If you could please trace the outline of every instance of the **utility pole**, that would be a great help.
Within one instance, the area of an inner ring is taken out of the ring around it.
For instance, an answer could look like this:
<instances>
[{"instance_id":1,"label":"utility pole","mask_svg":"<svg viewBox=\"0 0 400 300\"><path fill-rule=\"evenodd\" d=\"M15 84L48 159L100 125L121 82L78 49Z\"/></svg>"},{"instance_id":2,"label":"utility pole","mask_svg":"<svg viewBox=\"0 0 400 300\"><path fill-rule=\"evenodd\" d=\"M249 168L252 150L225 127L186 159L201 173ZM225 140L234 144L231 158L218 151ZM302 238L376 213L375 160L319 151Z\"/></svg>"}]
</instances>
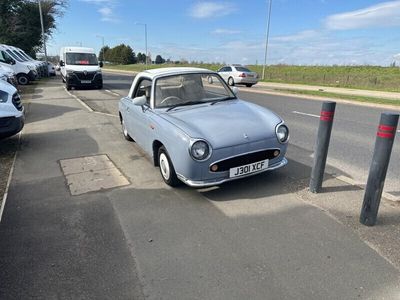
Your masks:
<instances>
[{"instance_id":1,"label":"utility pole","mask_svg":"<svg viewBox=\"0 0 400 300\"><path fill-rule=\"evenodd\" d=\"M148 62L148 55L147 40L147 25L148 24L144 23L135 22L136 25L140 25L144 26L145 34L145 43L146 59L145 63L147 66Z\"/></svg>"},{"instance_id":2,"label":"utility pole","mask_svg":"<svg viewBox=\"0 0 400 300\"><path fill-rule=\"evenodd\" d=\"M104 40L104 36L98 35L95 36L98 37L102 39L102 44L101 53L100 51L102 58L103 62L104 60L104 47L105 45Z\"/></svg>"},{"instance_id":3,"label":"utility pole","mask_svg":"<svg viewBox=\"0 0 400 300\"><path fill-rule=\"evenodd\" d=\"M42 13L41 4L41 0L38 0L40 16L41 25L42 35L44 51L46 67L45 70L47 76L48 78L48 60L47 56L46 41L44 29L43 17Z\"/></svg>"},{"instance_id":4,"label":"utility pole","mask_svg":"<svg viewBox=\"0 0 400 300\"><path fill-rule=\"evenodd\" d=\"M263 69L262 74L262 78L264 81L265 77L265 72L267 57L268 44L269 34L270 22L271 12L272 4L272 0L269 0L269 7L267 23L266 34L265 52L264 61Z\"/></svg>"}]
</instances>

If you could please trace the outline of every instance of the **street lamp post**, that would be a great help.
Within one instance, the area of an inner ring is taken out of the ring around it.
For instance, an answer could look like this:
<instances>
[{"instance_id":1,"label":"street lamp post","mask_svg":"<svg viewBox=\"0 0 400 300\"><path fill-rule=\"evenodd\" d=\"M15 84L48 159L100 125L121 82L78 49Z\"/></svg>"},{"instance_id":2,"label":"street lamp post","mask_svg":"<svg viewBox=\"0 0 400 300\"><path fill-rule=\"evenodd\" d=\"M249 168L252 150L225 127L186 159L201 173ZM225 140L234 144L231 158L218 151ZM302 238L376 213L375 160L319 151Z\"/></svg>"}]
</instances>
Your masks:
<instances>
[{"instance_id":1,"label":"street lamp post","mask_svg":"<svg viewBox=\"0 0 400 300\"><path fill-rule=\"evenodd\" d=\"M145 34L145 49L146 53L145 54L146 58L145 63L147 66L148 62L148 56L147 41L147 24L145 23L141 23L137 22L134 24L139 25L140 25L144 26Z\"/></svg>"},{"instance_id":2,"label":"street lamp post","mask_svg":"<svg viewBox=\"0 0 400 300\"><path fill-rule=\"evenodd\" d=\"M45 59L46 66L45 71L47 76L49 75L48 72L48 60L47 56L46 41L44 29L43 17L42 13L41 4L41 0L38 0L39 8L40 18L42 34L43 43Z\"/></svg>"},{"instance_id":3,"label":"street lamp post","mask_svg":"<svg viewBox=\"0 0 400 300\"><path fill-rule=\"evenodd\" d=\"M102 61L104 61L104 45L105 47L104 40L104 36L100 35L97 35L95 36L102 39L102 47L100 53L101 53Z\"/></svg>"},{"instance_id":4,"label":"street lamp post","mask_svg":"<svg viewBox=\"0 0 400 300\"><path fill-rule=\"evenodd\" d=\"M270 22L271 12L272 4L272 0L269 0L269 7L267 23L266 34L265 52L264 61L263 69L262 74L262 78L264 81L265 77L265 72L267 57L268 44L269 34Z\"/></svg>"}]
</instances>

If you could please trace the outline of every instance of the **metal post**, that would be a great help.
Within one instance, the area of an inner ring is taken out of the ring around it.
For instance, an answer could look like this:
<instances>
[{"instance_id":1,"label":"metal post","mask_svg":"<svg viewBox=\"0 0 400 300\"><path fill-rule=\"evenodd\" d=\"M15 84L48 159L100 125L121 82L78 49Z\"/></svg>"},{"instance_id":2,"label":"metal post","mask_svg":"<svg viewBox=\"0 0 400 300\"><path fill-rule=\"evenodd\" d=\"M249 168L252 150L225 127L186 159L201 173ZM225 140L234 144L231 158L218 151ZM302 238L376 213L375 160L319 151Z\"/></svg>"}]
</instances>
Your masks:
<instances>
[{"instance_id":1,"label":"metal post","mask_svg":"<svg viewBox=\"0 0 400 300\"><path fill-rule=\"evenodd\" d=\"M360 217L360 223L361 223L367 226L374 226L376 222L379 207L385 179L388 167L399 118L399 114L387 113L382 113L376 136L375 146L367 183L362 207Z\"/></svg>"},{"instance_id":2,"label":"metal post","mask_svg":"<svg viewBox=\"0 0 400 300\"><path fill-rule=\"evenodd\" d=\"M41 27L42 33L43 43L45 59L46 66L45 71L45 73L47 77L49 76L48 71L48 60L47 56L46 41L44 29L43 17L42 12L41 6L41 2L42 1L38 0L40 16Z\"/></svg>"},{"instance_id":3,"label":"metal post","mask_svg":"<svg viewBox=\"0 0 400 300\"><path fill-rule=\"evenodd\" d=\"M145 42L146 58L146 67L148 63L148 55L147 40L147 24L144 24L145 30Z\"/></svg>"},{"instance_id":4,"label":"metal post","mask_svg":"<svg viewBox=\"0 0 400 300\"><path fill-rule=\"evenodd\" d=\"M262 74L262 80L266 79L265 78L265 72L267 57L268 42L269 36L270 20L272 4L272 0L269 0L269 8L267 24L266 35L265 51L264 62Z\"/></svg>"},{"instance_id":5,"label":"metal post","mask_svg":"<svg viewBox=\"0 0 400 300\"><path fill-rule=\"evenodd\" d=\"M309 187L311 192L316 193L320 192L322 185L323 177L325 169L332 128L336 104L337 103L328 101L323 103L321 112L319 125L317 137L315 145L314 158L314 162L311 174L310 186Z\"/></svg>"}]
</instances>

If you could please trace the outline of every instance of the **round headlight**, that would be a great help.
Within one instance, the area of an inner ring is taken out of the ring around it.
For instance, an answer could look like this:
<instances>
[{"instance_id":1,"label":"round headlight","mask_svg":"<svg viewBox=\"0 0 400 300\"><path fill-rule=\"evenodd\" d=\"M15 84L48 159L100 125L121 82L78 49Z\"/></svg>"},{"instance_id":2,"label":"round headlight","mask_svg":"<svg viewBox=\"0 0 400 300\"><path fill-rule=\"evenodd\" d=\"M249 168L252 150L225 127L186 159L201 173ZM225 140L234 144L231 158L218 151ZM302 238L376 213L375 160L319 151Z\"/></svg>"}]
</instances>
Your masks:
<instances>
[{"instance_id":1,"label":"round headlight","mask_svg":"<svg viewBox=\"0 0 400 300\"><path fill-rule=\"evenodd\" d=\"M288 141L289 135L289 130L287 126L282 124L283 125L279 125L276 131L277 138L280 143L284 143Z\"/></svg>"},{"instance_id":2,"label":"round headlight","mask_svg":"<svg viewBox=\"0 0 400 300\"><path fill-rule=\"evenodd\" d=\"M210 154L210 150L209 145L204 141L200 140L195 142L194 142L191 147L190 152L191 156L196 160L202 160L206 159L209 155Z\"/></svg>"}]
</instances>

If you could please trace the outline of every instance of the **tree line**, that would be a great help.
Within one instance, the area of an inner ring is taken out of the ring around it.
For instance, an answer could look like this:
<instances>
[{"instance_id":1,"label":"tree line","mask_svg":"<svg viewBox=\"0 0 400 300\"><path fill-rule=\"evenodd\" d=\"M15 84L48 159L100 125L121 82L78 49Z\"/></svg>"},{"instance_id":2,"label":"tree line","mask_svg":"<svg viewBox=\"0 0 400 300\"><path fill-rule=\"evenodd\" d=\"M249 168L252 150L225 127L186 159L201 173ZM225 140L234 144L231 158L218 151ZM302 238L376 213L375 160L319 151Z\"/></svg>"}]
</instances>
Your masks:
<instances>
[{"instance_id":1,"label":"tree line","mask_svg":"<svg viewBox=\"0 0 400 300\"><path fill-rule=\"evenodd\" d=\"M124 65L129 64L146 63L146 59L150 63L161 64L167 61L159 55L157 55L155 61L153 62L150 54L146 57L146 53L137 52L137 55L129 45L121 44L111 48L107 46L102 47L100 51L98 56L100 61L103 61L115 64L122 64Z\"/></svg>"},{"instance_id":2,"label":"tree line","mask_svg":"<svg viewBox=\"0 0 400 300\"><path fill-rule=\"evenodd\" d=\"M0 0L0 43L15 46L22 49L34 57L38 51L43 51L43 41L41 27L38 1L26 0ZM62 15L67 4L67 0L41 0L45 37L47 40L51 37L56 27L56 18Z\"/></svg>"}]
</instances>

